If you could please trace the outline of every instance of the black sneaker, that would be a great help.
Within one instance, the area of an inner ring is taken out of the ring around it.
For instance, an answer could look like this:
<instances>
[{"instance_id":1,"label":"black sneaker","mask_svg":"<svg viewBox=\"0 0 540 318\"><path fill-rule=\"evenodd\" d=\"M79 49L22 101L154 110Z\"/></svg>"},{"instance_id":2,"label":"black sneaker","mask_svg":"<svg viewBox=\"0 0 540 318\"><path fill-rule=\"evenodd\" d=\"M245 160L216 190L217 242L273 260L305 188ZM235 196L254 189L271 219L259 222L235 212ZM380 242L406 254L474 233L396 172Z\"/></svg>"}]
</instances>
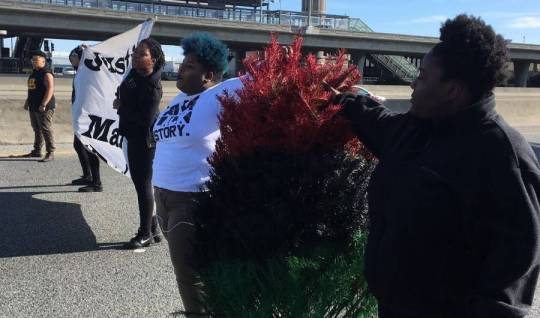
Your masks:
<instances>
[{"instance_id":1,"label":"black sneaker","mask_svg":"<svg viewBox=\"0 0 540 318\"><path fill-rule=\"evenodd\" d=\"M102 192L103 190L103 189L102 185L97 185L91 184L86 186L85 186L78 189L79 192Z\"/></svg>"},{"instance_id":2,"label":"black sneaker","mask_svg":"<svg viewBox=\"0 0 540 318\"><path fill-rule=\"evenodd\" d=\"M158 224L156 215L155 214L152 218L152 220L151 231L154 242L155 243L159 243L162 241L162 237L160 236L160 232Z\"/></svg>"},{"instance_id":3,"label":"black sneaker","mask_svg":"<svg viewBox=\"0 0 540 318\"><path fill-rule=\"evenodd\" d=\"M92 184L92 180L91 176L82 176L81 178L75 179L71 181L71 184L74 185L90 185Z\"/></svg>"},{"instance_id":4,"label":"black sneaker","mask_svg":"<svg viewBox=\"0 0 540 318\"><path fill-rule=\"evenodd\" d=\"M153 242L153 238L152 235L145 236L139 231L136 235L136 236L132 238L129 242L124 245L128 249L135 249L147 247Z\"/></svg>"}]
</instances>

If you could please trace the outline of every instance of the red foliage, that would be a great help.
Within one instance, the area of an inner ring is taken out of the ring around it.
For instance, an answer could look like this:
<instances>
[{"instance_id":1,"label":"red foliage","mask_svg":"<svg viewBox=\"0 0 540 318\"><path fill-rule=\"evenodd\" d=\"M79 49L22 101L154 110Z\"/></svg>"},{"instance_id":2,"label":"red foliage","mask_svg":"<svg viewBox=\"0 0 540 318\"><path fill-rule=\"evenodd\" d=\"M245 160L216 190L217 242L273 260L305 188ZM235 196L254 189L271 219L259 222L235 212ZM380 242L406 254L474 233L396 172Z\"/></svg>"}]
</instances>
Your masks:
<instances>
[{"instance_id":1,"label":"red foliage","mask_svg":"<svg viewBox=\"0 0 540 318\"><path fill-rule=\"evenodd\" d=\"M236 156L248 153L258 148L284 151L288 153L302 153L310 151L324 151L342 149L358 153L364 148L355 137L347 121L336 115L342 107L331 103L331 93L324 89L322 84L323 80L342 91L347 90L360 80L360 73L355 66L345 67L346 57L342 50L332 63L318 64L315 56L311 54L304 58L301 53L302 37L297 37L289 50L285 50L273 36L271 43L265 50L264 58L258 57L247 58L244 62L248 75L243 78L244 89L238 92L238 98L232 94L226 94L221 97L221 102L224 109L220 119L221 137L217 144L212 161L218 161L225 156Z\"/></svg>"}]
</instances>

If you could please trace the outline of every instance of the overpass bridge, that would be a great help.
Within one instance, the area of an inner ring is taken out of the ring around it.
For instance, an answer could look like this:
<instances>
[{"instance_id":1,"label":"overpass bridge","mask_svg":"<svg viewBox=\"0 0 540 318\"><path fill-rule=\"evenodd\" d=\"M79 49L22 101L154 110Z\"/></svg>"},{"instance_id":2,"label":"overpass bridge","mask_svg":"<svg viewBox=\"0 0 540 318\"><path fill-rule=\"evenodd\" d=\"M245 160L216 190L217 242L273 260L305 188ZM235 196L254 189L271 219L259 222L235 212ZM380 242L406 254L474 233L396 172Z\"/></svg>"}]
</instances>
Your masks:
<instances>
[{"instance_id":1,"label":"overpass bridge","mask_svg":"<svg viewBox=\"0 0 540 318\"><path fill-rule=\"evenodd\" d=\"M347 17L326 15L315 22L319 27L305 27L305 21L289 14L288 24L283 23L284 18L281 14L276 18L276 12L267 11L265 16L255 10L252 17L239 18L230 16L230 11L210 9L199 9L190 16L170 14L169 9L149 12L125 11L104 7L89 8L72 6L53 5L57 0L44 0L52 3L35 3L31 1L13 0L0 1L0 29L6 29L9 36L20 36L91 40L102 40L131 28L145 19L154 18L156 22L152 35L164 44L178 45L180 39L198 31L210 32L227 43L232 50L240 57L248 50L256 50L268 44L270 33L277 34L281 43L290 43L296 34L303 33L305 48L311 51L331 51L341 48L346 49L354 61L364 63L366 55L384 56L391 55L397 56L420 57L426 53L438 42L437 38L432 37L377 33L368 28L358 19L351 19ZM519 44L511 43L509 48L519 86L526 85L529 66L533 63L540 63L540 45ZM390 60L385 62L396 70L407 68L407 65L399 65L404 61ZM174 11L180 13L181 6ZM407 70L401 70L405 76Z\"/></svg>"}]
</instances>

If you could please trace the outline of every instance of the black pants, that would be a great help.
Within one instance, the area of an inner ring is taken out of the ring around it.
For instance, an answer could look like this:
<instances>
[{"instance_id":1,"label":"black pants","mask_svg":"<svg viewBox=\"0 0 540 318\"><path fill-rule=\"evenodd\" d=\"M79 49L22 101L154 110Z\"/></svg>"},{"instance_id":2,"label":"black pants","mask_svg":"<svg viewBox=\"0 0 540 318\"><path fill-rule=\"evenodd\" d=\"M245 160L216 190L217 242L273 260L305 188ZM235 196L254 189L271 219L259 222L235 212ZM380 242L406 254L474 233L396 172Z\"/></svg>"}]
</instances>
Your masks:
<instances>
[{"instance_id":1,"label":"black pants","mask_svg":"<svg viewBox=\"0 0 540 318\"><path fill-rule=\"evenodd\" d=\"M93 181L93 184L97 185L101 185L100 174L99 160L98 156L94 154L87 150L76 136L74 136L73 146L78 156L80 162L84 177L91 177Z\"/></svg>"},{"instance_id":2,"label":"black pants","mask_svg":"<svg viewBox=\"0 0 540 318\"><path fill-rule=\"evenodd\" d=\"M128 162L131 178L134 184L137 194L139 207L140 223L140 231L146 236L151 234L152 217L154 208L154 198L152 184L152 167L155 150L155 148L149 148L145 138L132 138L128 140L127 152L128 154Z\"/></svg>"}]
</instances>

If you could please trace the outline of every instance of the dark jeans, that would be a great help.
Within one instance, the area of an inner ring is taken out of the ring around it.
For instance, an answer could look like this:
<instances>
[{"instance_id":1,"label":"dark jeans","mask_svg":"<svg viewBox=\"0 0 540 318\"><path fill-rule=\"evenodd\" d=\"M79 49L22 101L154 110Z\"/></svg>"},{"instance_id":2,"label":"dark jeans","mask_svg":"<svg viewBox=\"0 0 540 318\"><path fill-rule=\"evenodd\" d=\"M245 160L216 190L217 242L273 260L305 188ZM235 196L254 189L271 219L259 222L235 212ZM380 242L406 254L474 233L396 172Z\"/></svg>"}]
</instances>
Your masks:
<instances>
[{"instance_id":1,"label":"dark jeans","mask_svg":"<svg viewBox=\"0 0 540 318\"><path fill-rule=\"evenodd\" d=\"M156 207L158 222L169 245L170 255L174 270L180 295L183 303L185 312L189 313L185 317L204 317L203 298L203 285L197 273L196 269L192 267L193 261L193 241L195 238L195 228L193 218L193 213L196 206L196 200L201 198L204 193L178 192L155 187Z\"/></svg>"},{"instance_id":2,"label":"dark jeans","mask_svg":"<svg viewBox=\"0 0 540 318\"><path fill-rule=\"evenodd\" d=\"M34 132L34 148L33 152L40 153L45 140L46 152L49 153L53 153L55 150L54 136L53 134L52 123L54 112L54 110L48 110L43 112L35 111L29 111L29 115L31 123L32 128Z\"/></svg>"},{"instance_id":3,"label":"dark jeans","mask_svg":"<svg viewBox=\"0 0 540 318\"><path fill-rule=\"evenodd\" d=\"M80 162L84 177L91 177L93 184L97 185L101 185L100 174L99 160L98 156L94 154L87 150L78 138L75 135L73 145L76 152L78 156Z\"/></svg>"},{"instance_id":4,"label":"dark jeans","mask_svg":"<svg viewBox=\"0 0 540 318\"><path fill-rule=\"evenodd\" d=\"M127 144L128 164L130 173L137 195L139 207L140 223L140 229L145 236L150 235L151 231L152 217L154 209L154 198L152 184L152 166L155 150L155 148L149 148L145 138L132 138L127 140Z\"/></svg>"}]
</instances>

